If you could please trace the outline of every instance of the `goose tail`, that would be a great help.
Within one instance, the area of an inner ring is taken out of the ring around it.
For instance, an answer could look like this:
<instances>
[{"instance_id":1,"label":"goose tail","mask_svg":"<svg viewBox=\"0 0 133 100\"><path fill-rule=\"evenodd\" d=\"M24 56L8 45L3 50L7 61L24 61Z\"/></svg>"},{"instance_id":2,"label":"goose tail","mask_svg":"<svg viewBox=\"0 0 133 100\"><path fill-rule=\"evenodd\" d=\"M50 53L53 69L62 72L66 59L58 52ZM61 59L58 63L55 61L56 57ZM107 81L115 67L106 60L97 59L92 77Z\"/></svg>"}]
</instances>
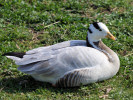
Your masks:
<instances>
[{"instance_id":1,"label":"goose tail","mask_svg":"<svg viewBox=\"0 0 133 100\"><path fill-rule=\"evenodd\" d=\"M21 60L25 54L24 52L20 53L21 52L7 52L9 53L5 53L1 56L6 56L6 57L15 61L15 62Z\"/></svg>"}]
</instances>

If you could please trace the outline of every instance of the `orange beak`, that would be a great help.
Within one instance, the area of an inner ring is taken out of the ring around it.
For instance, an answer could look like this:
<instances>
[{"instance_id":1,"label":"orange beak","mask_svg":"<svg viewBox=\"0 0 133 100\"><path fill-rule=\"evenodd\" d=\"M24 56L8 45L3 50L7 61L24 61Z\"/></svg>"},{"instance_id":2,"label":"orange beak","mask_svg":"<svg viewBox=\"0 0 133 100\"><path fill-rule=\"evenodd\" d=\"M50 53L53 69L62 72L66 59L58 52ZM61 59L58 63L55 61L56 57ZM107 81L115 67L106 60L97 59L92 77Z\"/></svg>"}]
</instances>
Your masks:
<instances>
[{"instance_id":1,"label":"orange beak","mask_svg":"<svg viewBox=\"0 0 133 100\"><path fill-rule=\"evenodd\" d=\"M109 38L113 40L117 40L116 39L110 32L107 32L106 38Z\"/></svg>"}]
</instances>

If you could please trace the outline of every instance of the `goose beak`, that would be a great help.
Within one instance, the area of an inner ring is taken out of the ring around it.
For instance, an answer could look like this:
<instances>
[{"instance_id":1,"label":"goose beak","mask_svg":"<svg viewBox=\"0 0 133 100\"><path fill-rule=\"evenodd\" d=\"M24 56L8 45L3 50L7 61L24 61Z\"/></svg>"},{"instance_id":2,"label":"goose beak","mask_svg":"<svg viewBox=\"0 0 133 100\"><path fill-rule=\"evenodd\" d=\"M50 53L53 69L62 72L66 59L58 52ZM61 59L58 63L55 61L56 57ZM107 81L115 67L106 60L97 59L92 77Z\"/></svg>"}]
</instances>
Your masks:
<instances>
[{"instance_id":1,"label":"goose beak","mask_svg":"<svg viewBox=\"0 0 133 100\"><path fill-rule=\"evenodd\" d=\"M108 34L104 37L109 38L113 40L116 40L116 38L109 32L106 33Z\"/></svg>"}]
</instances>

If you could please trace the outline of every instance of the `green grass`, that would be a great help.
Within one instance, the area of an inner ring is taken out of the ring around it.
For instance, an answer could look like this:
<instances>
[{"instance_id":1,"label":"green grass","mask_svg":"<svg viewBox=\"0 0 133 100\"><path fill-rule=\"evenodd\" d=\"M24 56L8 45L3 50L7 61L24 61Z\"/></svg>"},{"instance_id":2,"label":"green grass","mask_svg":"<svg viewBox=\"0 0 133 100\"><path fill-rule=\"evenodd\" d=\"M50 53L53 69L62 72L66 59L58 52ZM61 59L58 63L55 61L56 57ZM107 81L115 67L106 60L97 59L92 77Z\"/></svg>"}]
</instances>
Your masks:
<instances>
[{"instance_id":1,"label":"green grass","mask_svg":"<svg viewBox=\"0 0 133 100\"><path fill-rule=\"evenodd\" d=\"M33 100L42 100L47 99L51 100L53 99L62 100L77 99L81 100L86 99L93 100L104 99L104 96L106 99L125 100L133 100L133 29L133 4L132 0L89 0L89 2L86 0L0 0L0 100L26 100L24 99ZM88 27L90 23L96 21L100 21L106 24L112 33L117 37L117 41L113 41L108 39L104 39L103 42L117 53L120 59L121 65L120 69L116 76L108 80L101 82L91 84L86 86L82 86L77 88L57 88L51 87L51 85L47 83L38 82L29 76L21 72L17 71L17 65L11 60L1 56L4 52L19 51L26 51L38 47L43 46L50 45L64 41L68 40L81 39L81 40L85 39Z\"/></svg>"}]
</instances>

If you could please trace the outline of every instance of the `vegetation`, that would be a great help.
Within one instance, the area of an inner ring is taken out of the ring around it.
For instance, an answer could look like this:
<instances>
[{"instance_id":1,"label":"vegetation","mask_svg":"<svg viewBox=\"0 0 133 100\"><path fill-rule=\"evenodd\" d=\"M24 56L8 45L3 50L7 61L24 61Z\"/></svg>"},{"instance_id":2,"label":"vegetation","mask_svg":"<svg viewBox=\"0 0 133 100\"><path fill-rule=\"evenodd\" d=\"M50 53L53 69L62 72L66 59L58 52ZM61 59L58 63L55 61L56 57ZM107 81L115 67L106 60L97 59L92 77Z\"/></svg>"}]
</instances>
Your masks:
<instances>
[{"instance_id":1,"label":"vegetation","mask_svg":"<svg viewBox=\"0 0 133 100\"><path fill-rule=\"evenodd\" d=\"M55 99L60 100L67 99L65 100L73 99L73 100L77 99L81 100L86 99L93 100L104 99L129 100L133 100L133 33L133 1L131 0L70 0L0 0L0 100L23 100L27 99L30 100L34 100ZM113 34L117 37L117 41L113 41L108 39L103 40L106 45L107 45L117 53L120 59L121 65L120 69L116 76L108 80L101 82L91 84L84 86L73 88L54 88L49 84L36 81L30 76L20 72L17 69L18 66L11 60L5 57L1 56L4 53L14 51L24 52L31 49L42 46L50 45L64 41L71 40L82 40L86 39L86 34L90 23L95 21L99 21L105 23Z\"/></svg>"}]
</instances>

